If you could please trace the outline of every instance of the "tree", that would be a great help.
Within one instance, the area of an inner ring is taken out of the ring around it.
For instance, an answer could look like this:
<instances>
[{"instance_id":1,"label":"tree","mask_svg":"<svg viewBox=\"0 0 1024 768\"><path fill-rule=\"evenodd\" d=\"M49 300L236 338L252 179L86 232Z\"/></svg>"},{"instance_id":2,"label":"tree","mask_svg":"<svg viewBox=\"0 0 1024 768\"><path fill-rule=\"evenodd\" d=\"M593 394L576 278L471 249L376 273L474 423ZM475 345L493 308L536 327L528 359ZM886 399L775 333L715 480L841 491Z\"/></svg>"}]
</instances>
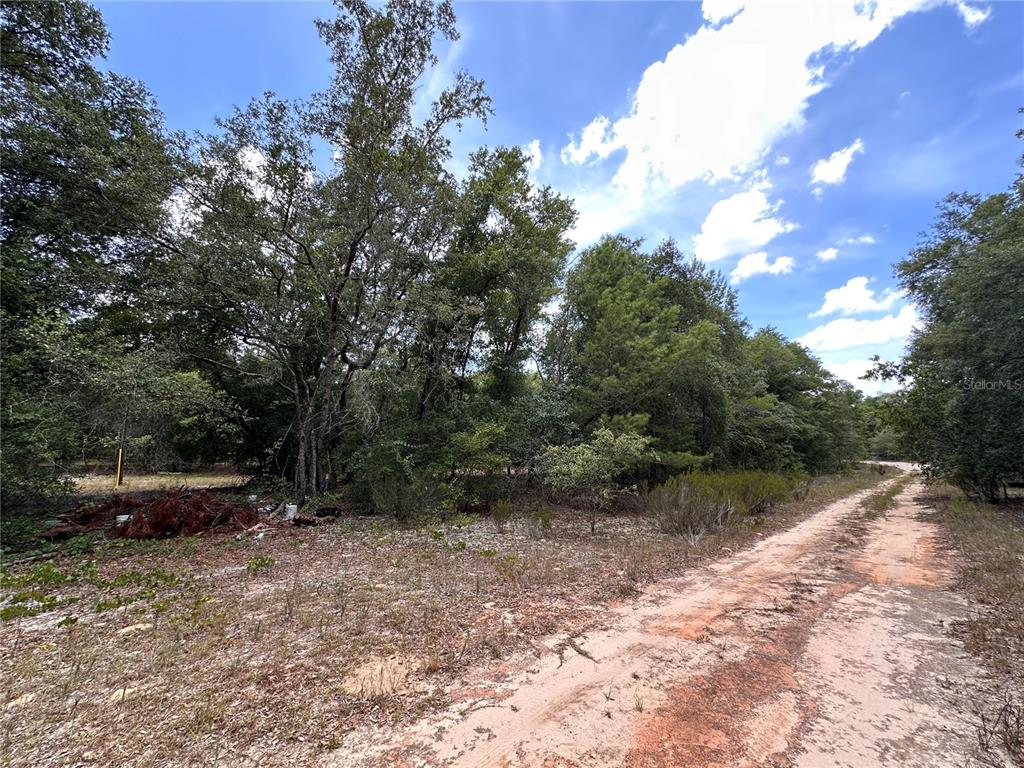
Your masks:
<instances>
[{"instance_id":1,"label":"tree","mask_svg":"<svg viewBox=\"0 0 1024 768\"><path fill-rule=\"evenodd\" d=\"M1009 191L984 198L967 194L951 195L943 202L937 222L921 244L895 267L901 285L922 314L922 326L912 339L906 359L895 365L879 364L875 375L897 379L908 386L894 409L896 423L914 456L921 462L929 475L949 480L971 494L994 501L1006 494L1006 483L1024 477L1024 304L1024 177L1019 176Z\"/></svg>"},{"instance_id":2,"label":"tree","mask_svg":"<svg viewBox=\"0 0 1024 768\"><path fill-rule=\"evenodd\" d=\"M84 381L113 359L109 354L118 343L105 332L119 324L118 313L136 311L120 291L146 249L174 176L165 147L160 116L142 84L96 68L93 61L107 52L108 36L99 12L82 1L9 3L2 5L0 140L0 246L3 256L0 320L3 339L2 416L5 501L32 499L55 487L61 461L81 449ZM104 325L101 316L111 320L98 334L83 332ZM78 369L66 366L75 359Z\"/></svg>"},{"instance_id":3,"label":"tree","mask_svg":"<svg viewBox=\"0 0 1024 768\"><path fill-rule=\"evenodd\" d=\"M602 419L642 414L659 456L670 464L684 466L722 446L726 429L729 369L725 353L742 339L742 325L735 315L734 296L718 275L696 262L685 262L671 241L645 255L638 240L610 236L584 251L569 275L561 311L551 324L541 368L550 382L566 387L577 421L584 430L592 429Z\"/></svg>"},{"instance_id":4,"label":"tree","mask_svg":"<svg viewBox=\"0 0 1024 768\"><path fill-rule=\"evenodd\" d=\"M177 228L163 238L167 258L161 266L186 349L206 364L272 381L292 403L290 466L297 490L308 495L327 487L330 456L345 427L347 398L355 376L370 369L387 346L409 333L415 308L430 270L446 250L454 219L456 193L452 177L443 167L451 152L445 131L469 118L485 118L490 106L480 83L461 72L437 99L422 123L413 120L417 81L437 60L431 48L436 37L457 38L451 5L423 0L397 0L380 9L360 0L344 0L335 20L317 22L337 70L331 87L305 104L285 103L270 94L221 122L222 133L181 147L190 172L177 198L182 205ZM334 148L333 168L322 174L313 161L313 145L322 139ZM250 350L274 362L271 368L246 369L242 363Z\"/></svg>"},{"instance_id":5,"label":"tree","mask_svg":"<svg viewBox=\"0 0 1024 768\"><path fill-rule=\"evenodd\" d=\"M743 357L743 380L736 392L736 417L731 421L730 448L731 462L741 467L787 471L802 470L814 473L833 472L863 453L863 416L860 410L861 397L852 386L835 378L801 345L786 339L774 329L766 328L759 331L746 341Z\"/></svg>"}]
</instances>

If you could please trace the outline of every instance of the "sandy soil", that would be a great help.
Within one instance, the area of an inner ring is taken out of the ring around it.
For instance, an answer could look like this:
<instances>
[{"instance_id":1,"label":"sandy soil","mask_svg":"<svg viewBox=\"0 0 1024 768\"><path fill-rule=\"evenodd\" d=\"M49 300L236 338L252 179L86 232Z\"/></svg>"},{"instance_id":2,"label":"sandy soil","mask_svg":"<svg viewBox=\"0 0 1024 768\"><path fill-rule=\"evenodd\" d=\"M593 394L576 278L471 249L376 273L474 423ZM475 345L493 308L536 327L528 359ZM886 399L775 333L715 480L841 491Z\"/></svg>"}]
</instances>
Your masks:
<instances>
[{"instance_id":1,"label":"sandy soil","mask_svg":"<svg viewBox=\"0 0 1024 768\"><path fill-rule=\"evenodd\" d=\"M944 628L966 608L949 589L951 557L938 547L935 526L920 520L914 498L923 489L915 482L898 495L893 509L877 521L867 521L859 505L869 492L859 493L828 506L795 527L683 578L657 583L638 598L611 608L602 626L580 637L555 636L535 645L534 652L463 676L446 691L454 705L409 727L368 726L349 733L338 748L324 757L321 766L629 766L808 766L955 766L976 764L972 704L991 696L992 684Z\"/></svg>"}]
</instances>

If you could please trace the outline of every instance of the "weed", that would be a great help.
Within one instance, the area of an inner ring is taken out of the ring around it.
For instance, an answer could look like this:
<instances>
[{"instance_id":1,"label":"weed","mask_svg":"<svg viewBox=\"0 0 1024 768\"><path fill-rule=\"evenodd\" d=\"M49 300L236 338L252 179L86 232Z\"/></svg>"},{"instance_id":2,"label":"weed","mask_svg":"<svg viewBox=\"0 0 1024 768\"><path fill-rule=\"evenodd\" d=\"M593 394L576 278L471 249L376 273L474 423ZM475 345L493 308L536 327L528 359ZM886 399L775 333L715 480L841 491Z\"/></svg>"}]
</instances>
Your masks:
<instances>
[{"instance_id":1,"label":"weed","mask_svg":"<svg viewBox=\"0 0 1024 768\"><path fill-rule=\"evenodd\" d=\"M55 609L60 604L56 597L37 590L27 590L12 595L9 600L9 604L0 609L0 620L4 621L35 616Z\"/></svg>"},{"instance_id":2,"label":"weed","mask_svg":"<svg viewBox=\"0 0 1024 768\"><path fill-rule=\"evenodd\" d=\"M663 531L685 535L693 539L699 538L702 533L721 529L734 517L741 518L747 515L762 515L791 497L795 489L804 496L809 492L808 480L803 477L789 477L761 471L746 471L729 473L708 473L698 472L674 477L648 492L644 499L647 510L657 518Z\"/></svg>"},{"instance_id":3,"label":"weed","mask_svg":"<svg viewBox=\"0 0 1024 768\"><path fill-rule=\"evenodd\" d=\"M41 563L20 574L5 574L0 580L0 588L13 588L29 586L38 587L56 586L72 582L76 580L71 576L67 575L51 563Z\"/></svg>"},{"instance_id":4,"label":"weed","mask_svg":"<svg viewBox=\"0 0 1024 768\"><path fill-rule=\"evenodd\" d=\"M634 693L634 708L636 712L641 713L644 711L644 703L643 699L638 691Z\"/></svg>"},{"instance_id":5,"label":"weed","mask_svg":"<svg viewBox=\"0 0 1024 768\"><path fill-rule=\"evenodd\" d=\"M880 517L890 510L894 504L896 497L908 486L912 479L909 474L895 481L887 487L875 492L866 498L862 504L864 519L874 519Z\"/></svg>"},{"instance_id":6,"label":"weed","mask_svg":"<svg viewBox=\"0 0 1024 768\"><path fill-rule=\"evenodd\" d=\"M994 753L993 745L999 745L1007 752L1017 765L1024 766L1024 701L1018 701L1007 691L1003 691L999 708L992 712L977 712L980 722L976 727L979 746L983 753ZM997 757L996 764L1000 764Z\"/></svg>"},{"instance_id":7,"label":"weed","mask_svg":"<svg viewBox=\"0 0 1024 768\"><path fill-rule=\"evenodd\" d=\"M247 561L246 568L250 574L256 574L264 572L270 569L276 562L274 558L268 555L253 556Z\"/></svg>"},{"instance_id":8,"label":"weed","mask_svg":"<svg viewBox=\"0 0 1024 768\"><path fill-rule=\"evenodd\" d=\"M526 520L527 525L526 531L529 538L537 540L546 538L552 527L552 514L550 509L544 508L539 508L530 511Z\"/></svg>"},{"instance_id":9,"label":"weed","mask_svg":"<svg viewBox=\"0 0 1024 768\"><path fill-rule=\"evenodd\" d=\"M491 506L490 513L490 519L493 526L497 532L504 532L514 513L514 509L511 503L506 500L502 499L497 501Z\"/></svg>"},{"instance_id":10,"label":"weed","mask_svg":"<svg viewBox=\"0 0 1024 768\"><path fill-rule=\"evenodd\" d=\"M516 583L522 571L519 556L509 553L500 558L495 561L495 567L499 575L508 582L512 583Z\"/></svg>"}]
</instances>

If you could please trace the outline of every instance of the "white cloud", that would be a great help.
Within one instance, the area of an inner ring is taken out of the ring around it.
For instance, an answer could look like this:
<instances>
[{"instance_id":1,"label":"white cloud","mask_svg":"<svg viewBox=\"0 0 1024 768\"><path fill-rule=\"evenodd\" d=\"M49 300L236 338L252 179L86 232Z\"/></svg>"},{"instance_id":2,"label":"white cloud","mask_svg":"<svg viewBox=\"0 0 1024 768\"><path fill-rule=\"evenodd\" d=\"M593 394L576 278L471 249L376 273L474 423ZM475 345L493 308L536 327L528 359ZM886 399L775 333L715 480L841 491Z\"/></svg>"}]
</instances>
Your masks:
<instances>
[{"instance_id":1,"label":"white cloud","mask_svg":"<svg viewBox=\"0 0 1024 768\"><path fill-rule=\"evenodd\" d=\"M779 154L775 158L775 164L778 166L784 166L789 165L790 161L790 157Z\"/></svg>"},{"instance_id":2,"label":"white cloud","mask_svg":"<svg viewBox=\"0 0 1024 768\"><path fill-rule=\"evenodd\" d=\"M561 150L561 159L566 163L582 164L592 157L596 159L604 159L613 151L618 148L613 139L609 134L611 123L606 117L598 115L584 130L578 143L571 135L569 144Z\"/></svg>"},{"instance_id":3,"label":"white cloud","mask_svg":"<svg viewBox=\"0 0 1024 768\"><path fill-rule=\"evenodd\" d=\"M752 251L763 246L780 234L792 231L797 225L786 221L776 215L781 202L769 203L767 193L772 187L767 180L763 180L752 188L735 194L714 204L703 223L700 232L693 239L695 257L706 262L712 262L733 254Z\"/></svg>"},{"instance_id":4,"label":"white cloud","mask_svg":"<svg viewBox=\"0 0 1024 768\"><path fill-rule=\"evenodd\" d=\"M957 0L956 5L958 11L968 28L972 28L985 21L990 17L990 8L986 7L981 8L973 6L962 0Z\"/></svg>"},{"instance_id":5,"label":"white cloud","mask_svg":"<svg viewBox=\"0 0 1024 768\"><path fill-rule=\"evenodd\" d=\"M626 152L613 181L636 192L646 190L659 177L675 188L691 180L734 179L758 167L775 141L802 126L809 99L829 85L826 76L828 56L865 47L900 16L936 4L937 0L882 0L868 3L858 0L835 2L743 3L738 0L716 0L703 4L707 24L648 67L637 86L628 113L614 121L599 115L561 152L565 162L580 164L593 158L604 159L619 148Z\"/></svg>"},{"instance_id":6,"label":"white cloud","mask_svg":"<svg viewBox=\"0 0 1024 768\"><path fill-rule=\"evenodd\" d=\"M839 252L837 248L833 247L829 247L816 252L816 257L820 260L824 262L835 260Z\"/></svg>"},{"instance_id":7,"label":"white cloud","mask_svg":"<svg viewBox=\"0 0 1024 768\"><path fill-rule=\"evenodd\" d=\"M870 234L866 234L854 237L849 237L840 242L843 245L872 245L876 243L876 239Z\"/></svg>"},{"instance_id":8,"label":"white cloud","mask_svg":"<svg viewBox=\"0 0 1024 768\"><path fill-rule=\"evenodd\" d=\"M811 171L812 184L817 186L815 193L820 195L821 185L832 185L841 183L845 178L847 170L855 155L864 151L864 146L861 139L857 138L853 143L832 153L828 158L820 160L814 165Z\"/></svg>"},{"instance_id":9,"label":"white cloud","mask_svg":"<svg viewBox=\"0 0 1024 768\"><path fill-rule=\"evenodd\" d=\"M739 282L749 277L759 274L785 274L791 272L794 264L793 258L785 256L777 257L773 262L769 262L766 252L758 252L744 256L731 273L730 277L733 282Z\"/></svg>"},{"instance_id":10,"label":"white cloud","mask_svg":"<svg viewBox=\"0 0 1024 768\"><path fill-rule=\"evenodd\" d=\"M826 291L822 306L809 317L817 317L826 316L837 312L846 315L868 312L888 310L897 301L901 298L901 292L886 289L877 299L874 290L868 287L869 278L861 276L850 278L844 286Z\"/></svg>"},{"instance_id":11,"label":"white cloud","mask_svg":"<svg viewBox=\"0 0 1024 768\"><path fill-rule=\"evenodd\" d=\"M874 395L883 392L891 392L898 388L897 382L893 381L869 380L862 380L860 377L873 368L875 363L869 358L860 358L839 362L822 361L826 368L838 378L846 381L867 395Z\"/></svg>"},{"instance_id":12,"label":"white cloud","mask_svg":"<svg viewBox=\"0 0 1024 768\"><path fill-rule=\"evenodd\" d=\"M896 314L891 314L875 320L861 320L850 318L837 319L817 327L798 339L799 343L814 351L831 351L883 344L895 340L905 340L918 324L918 316L914 306L906 305Z\"/></svg>"},{"instance_id":13,"label":"white cloud","mask_svg":"<svg viewBox=\"0 0 1024 768\"><path fill-rule=\"evenodd\" d=\"M522 148L529 161L529 171L536 172L542 163L543 157L539 139L534 139Z\"/></svg>"}]
</instances>

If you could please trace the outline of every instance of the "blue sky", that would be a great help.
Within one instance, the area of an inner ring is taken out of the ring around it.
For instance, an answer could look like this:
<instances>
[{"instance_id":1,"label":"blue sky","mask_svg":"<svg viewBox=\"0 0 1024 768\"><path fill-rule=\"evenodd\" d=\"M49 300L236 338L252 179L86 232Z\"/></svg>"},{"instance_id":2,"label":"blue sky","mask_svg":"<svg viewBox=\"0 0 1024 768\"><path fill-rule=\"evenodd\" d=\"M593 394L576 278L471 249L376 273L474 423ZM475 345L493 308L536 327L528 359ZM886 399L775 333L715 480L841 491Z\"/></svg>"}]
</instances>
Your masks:
<instances>
[{"instance_id":1,"label":"blue sky","mask_svg":"<svg viewBox=\"0 0 1024 768\"><path fill-rule=\"evenodd\" d=\"M669 237L733 279L743 312L753 326L771 325L806 344L838 374L872 390L857 378L871 356L897 357L917 316L895 289L891 265L905 255L934 218L936 202L952 190L991 193L1005 189L1017 172L1019 108L1024 101L1024 3L921 0L869 3L838 0L765 4L732 0L697 3L458 3L460 41L439 51L442 62L423 87L425 97L443 86L453 71L464 68L485 81L496 111L487 128L471 125L454 139L456 173L470 150L483 144L517 144L534 153L534 178L576 198L580 218L574 237L583 246L608 230L656 240ZM213 119L267 90L299 99L327 85L331 70L312 20L333 14L331 5L311 2L99 2L112 35L109 68L142 80L153 91L170 129L210 130Z\"/></svg>"}]
</instances>

